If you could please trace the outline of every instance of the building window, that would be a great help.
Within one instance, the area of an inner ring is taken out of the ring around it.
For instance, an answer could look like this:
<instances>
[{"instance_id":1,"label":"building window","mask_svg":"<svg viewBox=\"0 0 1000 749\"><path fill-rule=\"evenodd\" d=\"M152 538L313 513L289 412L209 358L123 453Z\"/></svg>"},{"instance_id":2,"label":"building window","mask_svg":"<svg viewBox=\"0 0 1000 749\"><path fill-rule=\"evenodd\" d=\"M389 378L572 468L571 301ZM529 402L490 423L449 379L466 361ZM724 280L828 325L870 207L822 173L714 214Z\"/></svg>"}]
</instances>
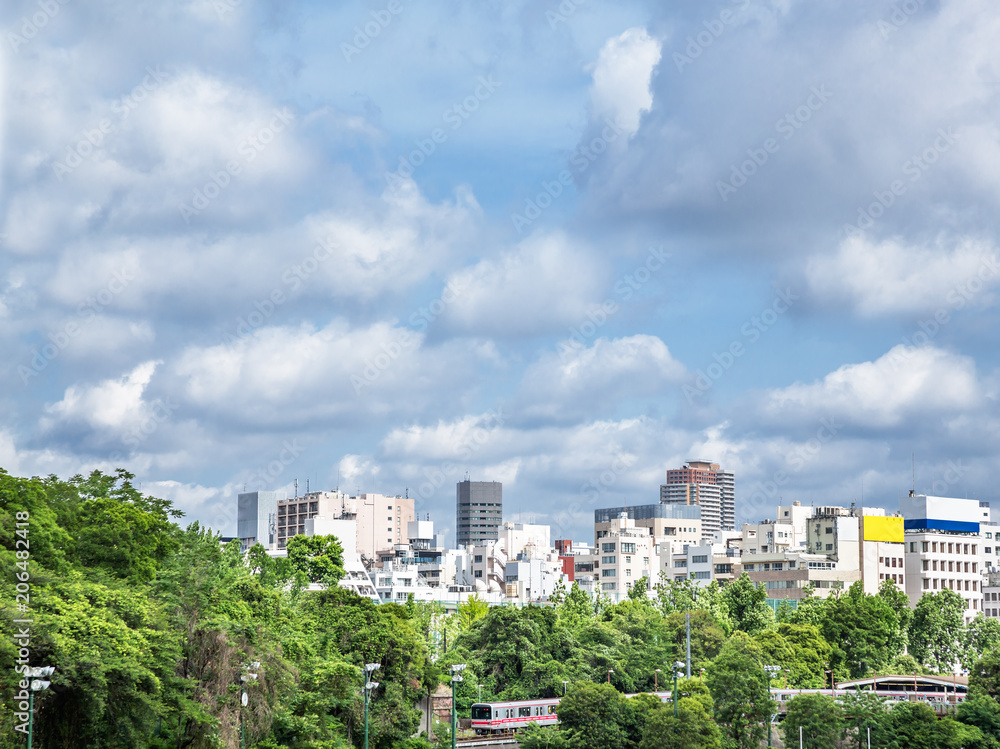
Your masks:
<instances>
[{"instance_id":1,"label":"building window","mask_svg":"<svg viewBox=\"0 0 1000 749\"><path fill-rule=\"evenodd\" d=\"M828 535L833 533L833 527L826 527L825 529L825 533L828 534Z\"/></svg>"},{"instance_id":2,"label":"building window","mask_svg":"<svg viewBox=\"0 0 1000 749\"><path fill-rule=\"evenodd\" d=\"M692 579L710 579L711 575L711 572L692 572Z\"/></svg>"},{"instance_id":3,"label":"building window","mask_svg":"<svg viewBox=\"0 0 1000 749\"><path fill-rule=\"evenodd\" d=\"M616 577L616 570L614 569L604 568L606 569L602 569L602 577Z\"/></svg>"},{"instance_id":4,"label":"building window","mask_svg":"<svg viewBox=\"0 0 1000 749\"><path fill-rule=\"evenodd\" d=\"M673 566L676 568L683 568L687 566L687 561L685 560L675 560Z\"/></svg>"},{"instance_id":5,"label":"building window","mask_svg":"<svg viewBox=\"0 0 1000 749\"><path fill-rule=\"evenodd\" d=\"M833 544L826 544L826 549L827 551L831 551L833 548Z\"/></svg>"},{"instance_id":6,"label":"building window","mask_svg":"<svg viewBox=\"0 0 1000 749\"><path fill-rule=\"evenodd\" d=\"M708 558L707 555L694 555L691 560L693 564L702 564L707 563Z\"/></svg>"},{"instance_id":7,"label":"building window","mask_svg":"<svg viewBox=\"0 0 1000 749\"><path fill-rule=\"evenodd\" d=\"M483 559L483 555L475 555L474 558L474 562L477 563L482 563Z\"/></svg>"},{"instance_id":8,"label":"building window","mask_svg":"<svg viewBox=\"0 0 1000 749\"><path fill-rule=\"evenodd\" d=\"M616 556L603 556L601 562L602 564L609 565L615 565Z\"/></svg>"},{"instance_id":9,"label":"building window","mask_svg":"<svg viewBox=\"0 0 1000 749\"><path fill-rule=\"evenodd\" d=\"M616 543L602 543L602 549L603 553L614 553L616 550Z\"/></svg>"},{"instance_id":10,"label":"building window","mask_svg":"<svg viewBox=\"0 0 1000 749\"><path fill-rule=\"evenodd\" d=\"M921 560L922 570L926 572L929 568L929 564L928 560L924 559L926 560Z\"/></svg>"},{"instance_id":11,"label":"building window","mask_svg":"<svg viewBox=\"0 0 1000 749\"><path fill-rule=\"evenodd\" d=\"M634 554L636 550L636 544L623 542L621 545L621 549L622 553L630 554L628 553Z\"/></svg>"},{"instance_id":12,"label":"building window","mask_svg":"<svg viewBox=\"0 0 1000 749\"><path fill-rule=\"evenodd\" d=\"M754 571L755 569L755 565L751 563L752 564L748 564L744 565L744 570L747 571Z\"/></svg>"},{"instance_id":13,"label":"building window","mask_svg":"<svg viewBox=\"0 0 1000 749\"><path fill-rule=\"evenodd\" d=\"M922 552L924 553L928 552L928 542L924 541L920 543L922 547Z\"/></svg>"}]
</instances>

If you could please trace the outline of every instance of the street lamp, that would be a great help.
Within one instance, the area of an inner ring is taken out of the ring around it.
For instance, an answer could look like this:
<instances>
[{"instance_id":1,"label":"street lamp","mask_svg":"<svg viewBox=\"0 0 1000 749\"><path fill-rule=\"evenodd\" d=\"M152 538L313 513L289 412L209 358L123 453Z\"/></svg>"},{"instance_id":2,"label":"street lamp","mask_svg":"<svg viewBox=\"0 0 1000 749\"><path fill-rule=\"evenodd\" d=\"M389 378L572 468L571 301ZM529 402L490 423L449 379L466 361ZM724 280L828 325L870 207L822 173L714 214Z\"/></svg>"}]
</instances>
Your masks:
<instances>
[{"instance_id":1,"label":"street lamp","mask_svg":"<svg viewBox=\"0 0 1000 749\"><path fill-rule=\"evenodd\" d=\"M381 667L381 663L367 663L364 668L365 672L364 697L364 716L365 726L364 743L365 749L368 749L369 729L369 704L371 697L371 692L379 686L379 683L371 680L373 673Z\"/></svg>"},{"instance_id":2,"label":"street lamp","mask_svg":"<svg viewBox=\"0 0 1000 749\"><path fill-rule=\"evenodd\" d=\"M782 670L782 666L772 665L765 665L764 669L767 673L769 692L771 692L771 680ZM768 746L771 746L772 742L772 730L773 718L769 718L768 725Z\"/></svg>"},{"instance_id":3,"label":"street lamp","mask_svg":"<svg viewBox=\"0 0 1000 749\"><path fill-rule=\"evenodd\" d=\"M566 694L568 682L567 680L563 680L562 682L563 686L563 696L567 695Z\"/></svg>"},{"instance_id":4,"label":"street lamp","mask_svg":"<svg viewBox=\"0 0 1000 749\"><path fill-rule=\"evenodd\" d=\"M455 664L450 667L452 675L451 679L452 691L452 749L456 749L457 727L457 713L456 690L457 683L463 681L460 672L466 668L466 664Z\"/></svg>"},{"instance_id":5,"label":"street lamp","mask_svg":"<svg viewBox=\"0 0 1000 749\"><path fill-rule=\"evenodd\" d=\"M243 717L243 707L247 706L248 702L248 694L244 685L249 681L258 679L258 673L250 669L259 669L262 664L258 661L254 661L243 665L244 672L241 676L241 702L239 718L240 724L240 743L241 749L245 748L245 743Z\"/></svg>"},{"instance_id":6,"label":"street lamp","mask_svg":"<svg viewBox=\"0 0 1000 749\"><path fill-rule=\"evenodd\" d=\"M27 744L27 748L31 749L33 734L33 700L35 691L43 691L49 688L51 682L43 679L52 675L55 671L55 667L33 667L26 670L25 676L30 679L29 704L29 724Z\"/></svg>"},{"instance_id":7,"label":"street lamp","mask_svg":"<svg viewBox=\"0 0 1000 749\"><path fill-rule=\"evenodd\" d=\"M607 673L607 682L610 686L610 675L615 672L614 671L609 669Z\"/></svg>"},{"instance_id":8,"label":"street lamp","mask_svg":"<svg viewBox=\"0 0 1000 749\"><path fill-rule=\"evenodd\" d=\"M478 691L477 702L481 702L481 693L482 685L478 683L477 687Z\"/></svg>"},{"instance_id":9,"label":"street lamp","mask_svg":"<svg viewBox=\"0 0 1000 749\"><path fill-rule=\"evenodd\" d=\"M658 675L661 671L662 670L658 668L654 670L654 692L658 692Z\"/></svg>"},{"instance_id":10,"label":"street lamp","mask_svg":"<svg viewBox=\"0 0 1000 749\"><path fill-rule=\"evenodd\" d=\"M677 694L678 688L678 680L680 669L684 669L686 665L685 662L676 661L674 665L674 685L672 697L673 697L674 709L674 717L678 718L678 698Z\"/></svg>"}]
</instances>

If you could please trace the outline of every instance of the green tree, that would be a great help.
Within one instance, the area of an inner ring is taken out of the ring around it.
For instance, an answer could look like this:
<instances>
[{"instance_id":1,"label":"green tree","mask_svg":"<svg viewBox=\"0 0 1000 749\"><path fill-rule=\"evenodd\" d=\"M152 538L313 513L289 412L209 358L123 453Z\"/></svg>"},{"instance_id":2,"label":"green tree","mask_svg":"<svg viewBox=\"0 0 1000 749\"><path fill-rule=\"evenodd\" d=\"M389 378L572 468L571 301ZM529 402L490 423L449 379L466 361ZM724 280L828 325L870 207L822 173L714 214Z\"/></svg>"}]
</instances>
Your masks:
<instances>
[{"instance_id":1,"label":"green tree","mask_svg":"<svg viewBox=\"0 0 1000 749\"><path fill-rule=\"evenodd\" d=\"M831 667L835 670L844 670L853 678L863 677L869 673L883 669L890 659L891 644L898 630L899 619L892 605L879 595L864 594L862 583L858 581L853 584L845 594L833 595L826 602L821 630L824 637L833 647L831 655Z\"/></svg>"},{"instance_id":2,"label":"green tree","mask_svg":"<svg viewBox=\"0 0 1000 749\"><path fill-rule=\"evenodd\" d=\"M310 582L332 586L336 585L345 574L343 566L343 549L336 536L307 536L299 534L287 541L287 557L292 569Z\"/></svg>"},{"instance_id":3,"label":"green tree","mask_svg":"<svg viewBox=\"0 0 1000 749\"><path fill-rule=\"evenodd\" d=\"M995 746L1000 744L1000 705L993 699L981 693L975 693L958 705L956 718L964 724L977 727Z\"/></svg>"},{"instance_id":4,"label":"green tree","mask_svg":"<svg viewBox=\"0 0 1000 749\"><path fill-rule=\"evenodd\" d=\"M969 670L974 663L983 653L1000 647L1000 621L987 617L980 613L967 625L966 636L966 646L963 650L962 666Z\"/></svg>"},{"instance_id":5,"label":"green tree","mask_svg":"<svg viewBox=\"0 0 1000 749\"><path fill-rule=\"evenodd\" d=\"M787 714L781 725L782 733L786 746L797 746L801 727L803 739L803 749L827 749L834 746L841 738L844 732L845 724L844 712L838 702L831 697L821 694L804 694L793 697L787 704Z\"/></svg>"},{"instance_id":6,"label":"green tree","mask_svg":"<svg viewBox=\"0 0 1000 749\"><path fill-rule=\"evenodd\" d=\"M943 590L936 593L924 594L917 603L910 626L910 654L924 665L939 673L950 672L954 663L958 662L964 654L966 636L964 622L965 601L958 594L951 590Z\"/></svg>"},{"instance_id":7,"label":"green tree","mask_svg":"<svg viewBox=\"0 0 1000 749\"><path fill-rule=\"evenodd\" d=\"M822 687L825 681L825 670L830 658L832 647L822 636L818 628L813 625L783 623L778 626L777 632L793 651L793 660L785 667L789 668L788 681L790 686L799 688Z\"/></svg>"},{"instance_id":8,"label":"green tree","mask_svg":"<svg viewBox=\"0 0 1000 749\"><path fill-rule=\"evenodd\" d=\"M573 686L561 700L558 712L561 730L565 732L571 746L575 749L627 749L632 746L628 733L628 726L632 719L631 710L625 697L610 685L583 682Z\"/></svg>"},{"instance_id":9,"label":"green tree","mask_svg":"<svg viewBox=\"0 0 1000 749\"><path fill-rule=\"evenodd\" d=\"M764 738L767 725L775 706L770 694L767 676L763 668L761 648L745 633L738 630L724 645L719 655L707 670L706 682L714 701L714 716L723 734L735 749L755 749Z\"/></svg>"},{"instance_id":10,"label":"green tree","mask_svg":"<svg viewBox=\"0 0 1000 749\"><path fill-rule=\"evenodd\" d=\"M692 673L696 674L718 655L726 638L725 631L708 610L697 609L690 612ZM686 661L687 614L682 612L674 612L667 617L664 624L667 640L673 647L673 660Z\"/></svg>"},{"instance_id":11,"label":"green tree","mask_svg":"<svg viewBox=\"0 0 1000 749\"><path fill-rule=\"evenodd\" d=\"M701 701L686 696L678 701L678 717L674 718L671 705L661 705L651 712L646 722L639 749L661 749L666 746L675 749L722 749L722 736L720 730L711 717L711 708L707 709Z\"/></svg>"},{"instance_id":12,"label":"green tree","mask_svg":"<svg viewBox=\"0 0 1000 749\"><path fill-rule=\"evenodd\" d=\"M456 612L459 629L463 631L469 629L474 622L485 617L489 610L488 604L476 594L459 604Z\"/></svg>"},{"instance_id":13,"label":"green tree","mask_svg":"<svg viewBox=\"0 0 1000 749\"><path fill-rule=\"evenodd\" d=\"M859 749L865 749L870 732L872 746L885 747L891 746L892 737L889 731L890 718L885 699L872 692L858 689L844 694L841 701L847 727L847 733L851 746L855 746Z\"/></svg>"},{"instance_id":14,"label":"green tree","mask_svg":"<svg viewBox=\"0 0 1000 749\"><path fill-rule=\"evenodd\" d=\"M969 675L969 686L970 692L978 691L996 700L1000 700L1000 649L994 649L985 653L974 663Z\"/></svg>"},{"instance_id":15,"label":"green tree","mask_svg":"<svg viewBox=\"0 0 1000 749\"><path fill-rule=\"evenodd\" d=\"M824 612L827 600L816 596L814 586L810 583L803 588L803 594L794 610L788 614L788 624L812 625L821 630L825 616Z\"/></svg>"},{"instance_id":16,"label":"green tree","mask_svg":"<svg viewBox=\"0 0 1000 749\"><path fill-rule=\"evenodd\" d=\"M766 590L752 582L745 572L739 578L730 583L722 589L721 598L726 607L729 619L733 622L735 629L751 635L773 626L775 622L774 612L766 602Z\"/></svg>"}]
</instances>

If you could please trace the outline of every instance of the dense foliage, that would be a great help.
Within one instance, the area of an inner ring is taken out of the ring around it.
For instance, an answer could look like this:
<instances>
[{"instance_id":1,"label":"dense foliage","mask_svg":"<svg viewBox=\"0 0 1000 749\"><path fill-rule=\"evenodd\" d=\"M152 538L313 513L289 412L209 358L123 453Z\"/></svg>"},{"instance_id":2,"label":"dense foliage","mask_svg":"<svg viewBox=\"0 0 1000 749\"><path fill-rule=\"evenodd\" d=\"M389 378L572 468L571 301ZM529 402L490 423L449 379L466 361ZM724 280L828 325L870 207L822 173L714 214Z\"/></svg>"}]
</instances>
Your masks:
<instances>
[{"instance_id":1,"label":"dense foliage","mask_svg":"<svg viewBox=\"0 0 1000 749\"><path fill-rule=\"evenodd\" d=\"M560 590L551 606L490 607L474 597L449 615L439 604L376 604L338 587L344 564L342 547L334 537L294 538L285 559L270 558L259 545L246 553L196 524L182 528L170 503L140 494L125 471L69 479L18 479L0 470L0 551L5 563L0 649L0 749L24 745L24 735L15 730L19 619L31 618L30 664L55 666L52 687L36 699L35 747L158 748L238 747L241 722L249 748L345 749L363 744L363 663L381 663L370 711L370 743L373 749L429 749L433 744L415 735L420 724L419 702L447 679L448 665L468 664L456 693L459 715L468 716L472 702L562 696L559 728L532 729L521 745L554 749L750 748L759 746L775 711L768 686L808 687L879 673L951 672L959 663L970 670L970 699L945 720L921 704L886 705L868 693L836 700L806 695L792 699L782 730L796 746L800 725L808 746L864 747L871 732L872 746L1000 748L1000 624L979 616L967 627L950 590L927 596L911 611L906 595L888 581L872 596L858 584L771 610L764 591L744 576L725 587L660 580L647 597L638 586L621 602L592 598L577 587ZM644 692L672 690L675 662L685 661L687 620L691 622L691 675L679 674L677 711ZM17 610L17 584L29 579L30 603L24 612ZM443 747L451 736L442 725L435 740ZM17 546L30 538L30 554Z\"/></svg>"}]
</instances>

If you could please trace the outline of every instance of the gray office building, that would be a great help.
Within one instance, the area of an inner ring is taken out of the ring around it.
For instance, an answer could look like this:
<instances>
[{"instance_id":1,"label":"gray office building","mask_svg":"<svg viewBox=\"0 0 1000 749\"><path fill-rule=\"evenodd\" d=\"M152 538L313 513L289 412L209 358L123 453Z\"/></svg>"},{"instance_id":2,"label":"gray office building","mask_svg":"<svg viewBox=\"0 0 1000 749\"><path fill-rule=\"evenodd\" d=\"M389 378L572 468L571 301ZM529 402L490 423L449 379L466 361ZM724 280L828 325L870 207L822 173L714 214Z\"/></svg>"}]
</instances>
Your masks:
<instances>
[{"instance_id":1,"label":"gray office building","mask_svg":"<svg viewBox=\"0 0 1000 749\"><path fill-rule=\"evenodd\" d=\"M460 548L470 544L479 545L499 540L499 527L503 524L502 501L502 484L498 482L475 482L467 480L457 483L457 515L456 544Z\"/></svg>"},{"instance_id":2,"label":"gray office building","mask_svg":"<svg viewBox=\"0 0 1000 749\"><path fill-rule=\"evenodd\" d=\"M260 542L266 549L272 549L276 543L277 501L286 499L284 492L262 491L239 493L237 513L237 536L240 540L243 549L247 549Z\"/></svg>"}]
</instances>

